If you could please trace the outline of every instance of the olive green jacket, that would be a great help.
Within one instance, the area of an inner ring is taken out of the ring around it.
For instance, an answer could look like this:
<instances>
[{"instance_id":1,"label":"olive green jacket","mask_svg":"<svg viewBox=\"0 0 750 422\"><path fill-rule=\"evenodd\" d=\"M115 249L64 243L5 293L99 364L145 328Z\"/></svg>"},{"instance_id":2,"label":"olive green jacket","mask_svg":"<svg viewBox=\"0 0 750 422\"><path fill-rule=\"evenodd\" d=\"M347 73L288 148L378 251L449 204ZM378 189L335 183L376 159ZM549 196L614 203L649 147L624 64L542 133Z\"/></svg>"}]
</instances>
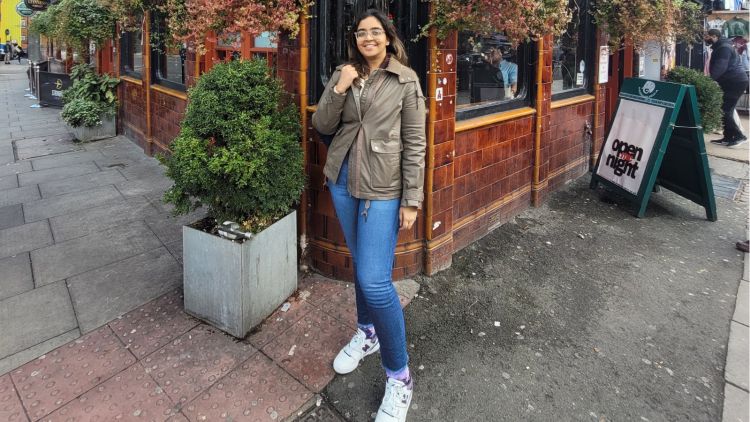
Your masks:
<instances>
[{"instance_id":1,"label":"olive green jacket","mask_svg":"<svg viewBox=\"0 0 750 422\"><path fill-rule=\"evenodd\" d=\"M339 79L341 66L337 67L326 87L312 118L312 123L316 130L323 134L335 134L328 151L324 172L326 178L336 182L343 162L348 152L350 152L348 188L351 195L360 199L380 200L401 198L401 205L421 207L423 196L426 139L425 130L425 102L416 72L392 58L386 68L375 70L360 88L356 83L345 94L338 94L332 90ZM376 93L369 92L371 87L378 88ZM377 78L386 78L379 82Z\"/></svg>"}]
</instances>

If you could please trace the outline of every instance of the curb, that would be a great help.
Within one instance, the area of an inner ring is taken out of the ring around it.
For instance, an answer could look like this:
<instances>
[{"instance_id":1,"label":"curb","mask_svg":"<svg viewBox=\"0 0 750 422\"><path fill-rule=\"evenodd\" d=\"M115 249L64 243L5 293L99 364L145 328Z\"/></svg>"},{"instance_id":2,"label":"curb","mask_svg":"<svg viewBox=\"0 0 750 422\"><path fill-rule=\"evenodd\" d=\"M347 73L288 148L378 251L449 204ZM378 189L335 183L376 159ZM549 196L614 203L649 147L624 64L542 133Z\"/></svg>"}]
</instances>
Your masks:
<instances>
[{"instance_id":1,"label":"curb","mask_svg":"<svg viewBox=\"0 0 750 422\"><path fill-rule=\"evenodd\" d=\"M748 362L750 355L748 341L750 330L749 323L750 281L750 259L747 253L744 254L743 274L739 284L733 317L730 323L730 331L724 375L725 379L722 422L750 422L750 394L748 386Z\"/></svg>"}]
</instances>

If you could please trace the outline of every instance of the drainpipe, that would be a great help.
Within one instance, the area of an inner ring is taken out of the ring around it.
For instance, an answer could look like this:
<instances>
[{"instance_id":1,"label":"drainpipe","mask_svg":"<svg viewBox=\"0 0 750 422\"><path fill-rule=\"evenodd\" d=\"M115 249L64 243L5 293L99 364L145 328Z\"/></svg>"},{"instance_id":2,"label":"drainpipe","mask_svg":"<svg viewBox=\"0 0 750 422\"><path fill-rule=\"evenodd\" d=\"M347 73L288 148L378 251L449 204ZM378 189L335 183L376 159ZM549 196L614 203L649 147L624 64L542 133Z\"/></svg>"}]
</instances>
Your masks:
<instances>
[{"instance_id":1,"label":"drainpipe","mask_svg":"<svg viewBox=\"0 0 750 422\"><path fill-rule=\"evenodd\" d=\"M540 37L537 43L538 55L537 62L536 85L537 90L536 97L536 117L535 132L534 155L533 180L532 187L532 206L539 206L540 180L541 152L541 143L542 119L544 100L543 96L544 92L543 85L544 57L544 38Z\"/></svg>"},{"instance_id":2,"label":"drainpipe","mask_svg":"<svg viewBox=\"0 0 750 422\"><path fill-rule=\"evenodd\" d=\"M151 104L151 77L152 63L150 49L146 49L150 44L151 20L150 12L144 12L144 39L146 43L145 49L150 52L148 54L144 54L143 58L145 71L144 69L142 86L144 87L146 105L145 103L146 125L146 152L149 156L153 156L153 134L151 113L152 109Z\"/></svg>"},{"instance_id":3,"label":"drainpipe","mask_svg":"<svg viewBox=\"0 0 750 422\"><path fill-rule=\"evenodd\" d=\"M308 157L308 113L307 109L308 99L308 79L309 61L308 12L306 9L300 18L300 32L298 35L300 43L299 91L301 123L301 137L303 156L303 169L307 169ZM305 261L307 246L308 195L306 189L303 189L300 201L298 221L299 239L299 264L306 267Z\"/></svg>"}]
</instances>

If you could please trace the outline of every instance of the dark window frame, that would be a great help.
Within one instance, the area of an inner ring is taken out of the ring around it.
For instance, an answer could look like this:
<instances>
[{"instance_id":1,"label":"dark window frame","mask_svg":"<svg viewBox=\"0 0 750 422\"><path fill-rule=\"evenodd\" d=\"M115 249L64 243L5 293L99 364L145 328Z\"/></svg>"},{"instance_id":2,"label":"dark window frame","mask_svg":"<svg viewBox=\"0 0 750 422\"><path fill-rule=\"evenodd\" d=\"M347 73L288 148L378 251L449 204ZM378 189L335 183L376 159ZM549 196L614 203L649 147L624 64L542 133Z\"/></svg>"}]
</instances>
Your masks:
<instances>
[{"instance_id":1,"label":"dark window frame","mask_svg":"<svg viewBox=\"0 0 750 422\"><path fill-rule=\"evenodd\" d=\"M138 79L143 79L143 73L134 70L134 56L131 56L132 49L135 44L135 35L138 33L134 31L122 31L120 34L120 73L124 75ZM142 59L146 50L144 45L142 45L141 49ZM141 21L141 34L143 34L143 18Z\"/></svg>"},{"instance_id":2,"label":"dark window frame","mask_svg":"<svg viewBox=\"0 0 750 422\"><path fill-rule=\"evenodd\" d=\"M310 83L308 89L309 105L316 105L324 88L336 66L347 60L345 36L352 29L338 23L348 17L352 19L356 12L370 5L368 0L317 0L311 9L309 72ZM398 19L395 24L407 51L410 67L417 72L423 92L426 92L428 52L428 40L424 37L419 38L416 42L412 41L419 35L420 27L428 21L428 2L405 0L392 1Z\"/></svg>"},{"instance_id":3,"label":"dark window frame","mask_svg":"<svg viewBox=\"0 0 750 422\"><path fill-rule=\"evenodd\" d=\"M584 86L572 88L558 92L552 92L551 97L551 101L556 101L570 98L582 95L591 94L596 81L594 79L594 73L596 65L595 60L596 41L595 36L595 29L592 15L589 11L590 0L570 0L570 3L578 3L580 9L578 13L580 21L578 28L578 34L579 40L583 40L583 47L578 49L583 52L580 57L584 59L587 67L584 71Z\"/></svg>"},{"instance_id":4,"label":"dark window frame","mask_svg":"<svg viewBox=\"0 0 750 422\"><path fill-rule=\"evenodd\" d=\"M187 51L181 53L182 67L182 83L178 83L165 78L162 73L162 64L166 62L166 47L163 39L155 39L153 37L150 43L151 59L151 84L163 86L172 89L180 91L187 91L186 80L187 82L187 69L185 64L187 60ZM154 12L151 15L151 23L150 32L152 36L162 28L166 26L165 15ZM159 42L155 47L154 42Z\"/></svg>"},{"instance_id":5,"label":"dark window frame","mask_svg":"<svg viewBox=\"0 0 750 422\"><path fill-rule=\"evenodd\" d=\"M536 43L530 42L522 43L518 48L518 68L519 75L524 74L524 96L509 100L498 100L485 103L478 103L475 105L468 104L464 107L459 109L456 95L456 121L466 120L504 112L525 107L529 107L533 104L534 96L533 88L535 80L533 78L536 61L536 54L537 48ZM456 93L458 93L458 73L456 74Z\"/></svg>"}]
</instances>

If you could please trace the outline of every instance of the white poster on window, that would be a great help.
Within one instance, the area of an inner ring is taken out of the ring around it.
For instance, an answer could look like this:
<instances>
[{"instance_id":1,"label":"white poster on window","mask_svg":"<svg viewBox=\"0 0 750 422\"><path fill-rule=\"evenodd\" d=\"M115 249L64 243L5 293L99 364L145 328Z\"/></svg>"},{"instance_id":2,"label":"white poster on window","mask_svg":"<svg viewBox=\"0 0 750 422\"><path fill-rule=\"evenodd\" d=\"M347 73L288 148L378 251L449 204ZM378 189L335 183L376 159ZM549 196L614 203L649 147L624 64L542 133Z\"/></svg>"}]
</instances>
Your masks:
<instances>
[{"instance_id":1,"label":"white poster on window","mask_svg":"<svg viewBox=\"0 0 750 422\"><path fill-rule=\"evenodd\" d=\"M598 83L603 84L608 82L609 62L609 46L600 46L599 64L599 68Z\"/></svg>"},{"instance_id":2,"label":"white poster on window","mask_svg":"<svg viewBox=\"0 0 750 422\"><path fill-rule=\"evenodd\" d=\"M600 158L597 174L633 194L637 195L664 115L665 108L628 100L620 98L620 104Z\"/></svg>"}]
</instances>

